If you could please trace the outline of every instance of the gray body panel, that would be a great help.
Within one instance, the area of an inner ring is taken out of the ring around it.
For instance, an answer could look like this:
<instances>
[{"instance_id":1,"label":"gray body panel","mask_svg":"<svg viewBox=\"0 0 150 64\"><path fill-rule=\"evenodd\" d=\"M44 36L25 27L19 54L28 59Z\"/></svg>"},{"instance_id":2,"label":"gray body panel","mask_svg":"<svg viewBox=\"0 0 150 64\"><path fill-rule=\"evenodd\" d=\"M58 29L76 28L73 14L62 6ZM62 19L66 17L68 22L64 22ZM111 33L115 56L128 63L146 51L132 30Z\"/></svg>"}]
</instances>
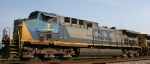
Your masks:
<instances>
[{"instance_id":1,"label":"gray body panel","mask_svg":"<svg viewBox=\"0 0 150 64\"><path fill-rule=\"evenodd\" d=\"M84 43L82 44L86 43L87 45L87 46L92 44L102 46L100 45L105 46L105 45L109 46L122 47L120 46L126 47L127 45L127 47L131 45L129 44L125 44L125 43L124 39L127 38L137 39L135 36L135 38L127 36L127 34L122 31L115 29L104 27L100 27L99 28L98 23L88 21L84 20L82 21L84 22L83 25L81 25L79 24L80 18L79 20L78 18L76 22L78 23L74 24L72 23L72 19L76 19L75 18L73 18L67 17L69 20L70 21L66 23L65 20L66 17L63 16L59 16L60 21L59 30L59 41L68 42L72 42L72 44L78 43ZM88 27L88 25L86 24L91 23L92 25L92 27ZM136 43L136 47L137 45L138 40ZM74 45L70 45L72 46Z\"/></svg>"}]
</instances>

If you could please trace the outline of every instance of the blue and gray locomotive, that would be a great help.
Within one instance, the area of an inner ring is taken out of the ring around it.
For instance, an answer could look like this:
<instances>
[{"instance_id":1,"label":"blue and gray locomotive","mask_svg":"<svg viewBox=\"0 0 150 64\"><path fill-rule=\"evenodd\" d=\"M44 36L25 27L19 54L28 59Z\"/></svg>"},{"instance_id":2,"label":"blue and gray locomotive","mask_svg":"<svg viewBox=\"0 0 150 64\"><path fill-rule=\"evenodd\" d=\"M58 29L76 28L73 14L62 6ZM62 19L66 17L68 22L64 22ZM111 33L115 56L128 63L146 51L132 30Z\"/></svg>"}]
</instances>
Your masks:
<instances>
[{"instance_id":1,"label":"blue and gray locomotive","mask_svg":"<svg viewBox=\"0 0 150 64\"><path fill-rule=\"evenodd\" d=\"M114 27L110 28L108 28L105 26L102 27L98 26L98 23L85 20L84 20L58 15L54 13L50 13L39 11L33 11L35 12L31 12L28 19L18 19L14 21L13 35L13 39L9 39L10 41L9 56L12 56L22 58L33 58L37 57L42 58L53 58L57 57L61 58L65 58L77 56L96 56L107 55L116 56L127 57L131 57L135 56L136 57L144 55L149 55L150 36L147 34L141 34L141 33L129 30L118 30ZM6 30L4 30L4 32L3 37L4 37L9 34L5 33Z\"/></svg>"}]
</instances>

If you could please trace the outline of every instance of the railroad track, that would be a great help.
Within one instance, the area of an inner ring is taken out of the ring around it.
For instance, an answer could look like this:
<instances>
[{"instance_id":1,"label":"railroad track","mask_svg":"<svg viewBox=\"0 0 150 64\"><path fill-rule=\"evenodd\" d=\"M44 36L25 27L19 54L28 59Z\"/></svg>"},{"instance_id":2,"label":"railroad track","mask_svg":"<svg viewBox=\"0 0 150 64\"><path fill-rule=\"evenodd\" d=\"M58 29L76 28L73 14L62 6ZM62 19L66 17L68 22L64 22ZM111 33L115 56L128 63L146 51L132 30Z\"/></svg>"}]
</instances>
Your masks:
<instances>
[{"instance_id":1,"label":"railroad track","mask_svg":"<svg viewBox=\"0 0 150 64\"><path fill-rule=\"evenodd\" d=\"M143 57L129 58L123 58L109 59L98 59L86 61L75 62L61 63L59 64L70 64L68 63L75 64L104 64L111 63L120 62L124 62L135 61L146 60L150 60L150 56L146 56L148 57Z\"/></svg>"},{"instance_id":2,"label":"railroad track","mask_svg":"<svg viewBox=\"0 0 150 64\"><path fill-rule=\"evenodd\" d=\"M58 58L60 59L55 58L51 59L41 59L43 60L35 59L26 60L14 59L9 60L11 59L0 59L0 63L32 63L36 62L37 63L38 62L39 63L43 62L41 63L45 62L43 63L47 62L45 63L54 63L67 62L71 62L69 61L73 62L71 61L75 62L80 61L85 61L99 59L112 59L112 57L72 57L74 58L66 59L62 59Z\"/></svg>"},{"instance_id":3,"label":"railroad track","mask_svg":"<svg viewBox=\"0 0 150 64\"><path fill-rule=\"evenodd\" d=\"M122 62L136 61L145 60L150 60L150 56L145 56L147 57L142 57L128 58L115 58L117 59L111 58L99 58L95 59L97 58L83 59L78 59L66 60L62 60L56 59L48 61L34 60L26 61L14 60L9 61L11 62L7 62L5 63L17 64L15 63L19 64L23 64L21 63L25 64L29 64L33 63L40 64L105 64L109 63ZM5 60L0 60L2 62L0 64L4 61L7 61Z\"/></svg>"}]
</instances>

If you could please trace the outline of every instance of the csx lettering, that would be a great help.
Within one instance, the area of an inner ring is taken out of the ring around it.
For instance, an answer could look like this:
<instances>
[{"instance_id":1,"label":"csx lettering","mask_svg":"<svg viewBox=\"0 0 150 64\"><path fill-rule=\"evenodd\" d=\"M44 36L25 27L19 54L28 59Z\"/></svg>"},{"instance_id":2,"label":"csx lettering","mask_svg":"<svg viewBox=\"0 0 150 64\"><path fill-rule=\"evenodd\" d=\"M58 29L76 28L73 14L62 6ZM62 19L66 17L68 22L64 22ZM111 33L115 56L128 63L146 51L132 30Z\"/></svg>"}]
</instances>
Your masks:
<instances>
[{"instance_id":1,"label":"csx lettering","mask_svg":"<svg viewBox=\"0 0 150 64\"><path fill-rule=\"evenodd\" d=\"M111 36L111 31L103 30L102 29L98 32L100 32L100 39L103 40L111 40L110 34Z\"/></svg>"},{"instance_id":2,"label":"csx lettering","mask_svg":"<svg viewBox=\"0 0 150 64\"><path fill-rule=\"evenodd\" d=\"M111 37L112 32L107 30L102 30L101 28L98 32L98 29L93 30L93 33L92 33L95 39L106 40L112 41L110 40L112 40ZM98 34L98 36L95 35L96 31Z\"/></svg>"}]
</instances>

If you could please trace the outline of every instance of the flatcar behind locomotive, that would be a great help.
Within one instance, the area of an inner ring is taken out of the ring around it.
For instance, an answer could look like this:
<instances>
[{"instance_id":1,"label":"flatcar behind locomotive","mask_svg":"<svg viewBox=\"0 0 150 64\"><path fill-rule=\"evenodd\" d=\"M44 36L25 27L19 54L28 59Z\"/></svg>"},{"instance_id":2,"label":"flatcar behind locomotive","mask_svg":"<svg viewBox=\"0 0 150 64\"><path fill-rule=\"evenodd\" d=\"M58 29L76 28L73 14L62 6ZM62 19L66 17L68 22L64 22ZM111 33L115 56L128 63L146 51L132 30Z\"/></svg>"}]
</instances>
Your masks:
<instances>
[{"instance_id":1,"label":"flatcar behind locomotive","mask_svg":"<svg viewBox=\"0 0 150 64\"><path fill-rule=\"evenodd\" d=\"M62 16L52 13L48 13L39 11L35 11L31 13L30 14L28 19L18 19L14 21L13 37L14 38L10 40L10 53L9 55L14 57L21 58L33 58L37 57L42 58L55 58L53 57L66 58L76 56L92 56L109 55L114 56L129 57L136 56L136 57L144 55L149 55L150 36L146 34L141 34L138 32L133 31L129 30L118 30L114 28L116 27L108 28L105 26L102 27L98 26L98 23L74 18ZM8 34L6 33L6 29L4 29L4 32L3 37ZM2 42L5 43L7 42Z\"/></svg>"}]
</instances>

